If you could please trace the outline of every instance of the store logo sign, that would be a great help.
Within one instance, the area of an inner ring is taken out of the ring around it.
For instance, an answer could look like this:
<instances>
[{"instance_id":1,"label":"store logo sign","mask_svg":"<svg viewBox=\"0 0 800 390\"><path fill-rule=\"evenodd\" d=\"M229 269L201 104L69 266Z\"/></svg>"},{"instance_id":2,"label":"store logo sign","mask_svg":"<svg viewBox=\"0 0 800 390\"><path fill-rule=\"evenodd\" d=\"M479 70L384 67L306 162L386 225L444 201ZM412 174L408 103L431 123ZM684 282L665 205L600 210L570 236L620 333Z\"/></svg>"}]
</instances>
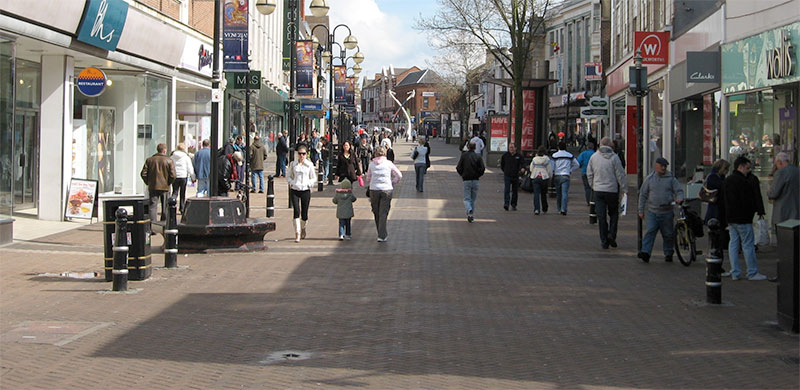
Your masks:
<instances>
[{"instance_id":1,"label":"store logo sign","mask_svg":"<svg viewBox=\"0 0 800 390\"><path fill-rule=\"evenodd\" d=\"M637 31L634 36L635 40L635 48L641 51L642 61L643 64L657 64L664 65L669 62L669 50L670 32L643 32Z\"/></svg>"},{"instance_id":2,"label":"store logo sign","mask_svg":"<svg viewBox=\"0 0 800 390\"><path fill-rule=\"evenodd\" d=\"M790 31L785 30L781 32L781 41L782 43L780 48L770 49L766 51L767 75L767 79L779 79L793 75L794 67L794 62L792 58L793 52L793 46L791 42L791 38Z\"/></svg>"},{"instance_id":3,"label":"store logo sign","mask_svg":"<svg viewBox=\"0 0 800 390\"><path fill-rule=\"evenodd\" d=\"M129 4L122 0L88 0L85 7L83 17L79 27L77 39L82 42L110 51L115 51L121 35L126 21Z\"/></svg>"},{"instance_id":4,"label":"store logo sign","mask_svg":"<svg viewBox=\"0 0 800 390\"><path fill-rule=\"evenodd\" d=\"M690 52L687 52L687 83L719 83L720 79L720 55L718 51L706 52Z\"/></svg>"},{"instance_id":5,"label":"store logo sign","mask_svg":"<svg viewBox=\"0 0 800 390\"><path fill-rule=\"evenodd\" d=\"M76 86L81 93L88 97L93 97L101 95L107 86L107 78L104 72L98 68L90 67L81 71L77 77L76 82Z\"/></svg>"},{"instance_id":6,"label":"store logo sign","mask_svg":"<svg viewBox=\"0 0 800 390\"><path fill-rule=\"evenodd\" d=\"M198 53L198 70L202 70L205 66L211 66L213 58L213 54L201 44Z\"/></svg>"}]
</instances>

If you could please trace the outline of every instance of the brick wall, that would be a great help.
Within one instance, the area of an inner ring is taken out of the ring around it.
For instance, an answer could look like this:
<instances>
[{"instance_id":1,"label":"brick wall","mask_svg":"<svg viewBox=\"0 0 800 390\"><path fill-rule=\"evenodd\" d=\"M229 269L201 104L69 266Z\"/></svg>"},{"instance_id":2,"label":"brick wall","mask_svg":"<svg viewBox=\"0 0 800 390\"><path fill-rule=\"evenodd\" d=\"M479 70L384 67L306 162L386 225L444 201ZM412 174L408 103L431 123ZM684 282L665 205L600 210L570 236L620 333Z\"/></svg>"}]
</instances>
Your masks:
<instances>
[{"instance_id":1,"label":"brick wall","mask_svg":"<svg viewBox=\"0 0 800 390\"><path fill-rule=\"evenodd\" d=\"M189 21L189 25L193 28L210 37L213 37L213 10L214 12L213 2L205 1L192 1L189 6L190 10Z\"/></svg>"}]
</instances>

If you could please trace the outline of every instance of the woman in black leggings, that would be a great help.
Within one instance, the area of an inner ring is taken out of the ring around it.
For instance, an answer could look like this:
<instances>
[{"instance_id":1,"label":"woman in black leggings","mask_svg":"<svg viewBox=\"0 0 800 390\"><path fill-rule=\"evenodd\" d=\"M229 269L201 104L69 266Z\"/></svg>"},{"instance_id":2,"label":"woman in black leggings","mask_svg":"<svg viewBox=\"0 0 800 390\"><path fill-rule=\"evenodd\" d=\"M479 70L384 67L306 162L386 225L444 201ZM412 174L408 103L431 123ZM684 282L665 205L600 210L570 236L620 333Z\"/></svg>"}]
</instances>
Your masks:
<instances>
[{"instance_id":1,"label":"woman in black leggings","mask_svg":"<svg viewBox=\"0 0 800 390\"><path fill-rule=\"evenodd\" d=\"M293 222L295 230L295 241L298 242L306 237L306 226L308 219L308 211L311 195L311 189L315 183L316 177L314 166L307 157L307 148L304 144L297 147L297 158L290 165L287 171L287 180L290 187L290 197L293 209Z\"/></svg>"}]
</instances>

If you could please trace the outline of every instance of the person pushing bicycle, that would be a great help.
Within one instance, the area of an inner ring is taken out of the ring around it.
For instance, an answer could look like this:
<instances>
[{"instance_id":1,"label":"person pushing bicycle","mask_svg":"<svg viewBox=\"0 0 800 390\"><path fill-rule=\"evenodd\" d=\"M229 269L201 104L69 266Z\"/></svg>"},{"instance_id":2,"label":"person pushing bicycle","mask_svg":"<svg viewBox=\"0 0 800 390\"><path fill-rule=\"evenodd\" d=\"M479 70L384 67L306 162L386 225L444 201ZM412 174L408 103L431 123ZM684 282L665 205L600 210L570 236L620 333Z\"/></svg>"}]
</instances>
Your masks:
<instances>
[{"instance_id":1,"label":"person pushing bicycle","mask_svg":"<svg viewBox=\"0 0 800 390\"><path fill-rule=\"evenodd\" d=\"M647 263L650 258L656 235L660 231L662 236L664 253L666 262L672 262L672 257L674 250L674 227L673 223L674 215L672 202L680 204L684 201L684 193L677 179L667 169L669 163L664 157L660 157L655 160L654 171L646 178L639 191L638 212L639 218L645 219L646 227L646 232L643 238L641 250L638 254L638 258Z\"/></svg>"}]
</instances>

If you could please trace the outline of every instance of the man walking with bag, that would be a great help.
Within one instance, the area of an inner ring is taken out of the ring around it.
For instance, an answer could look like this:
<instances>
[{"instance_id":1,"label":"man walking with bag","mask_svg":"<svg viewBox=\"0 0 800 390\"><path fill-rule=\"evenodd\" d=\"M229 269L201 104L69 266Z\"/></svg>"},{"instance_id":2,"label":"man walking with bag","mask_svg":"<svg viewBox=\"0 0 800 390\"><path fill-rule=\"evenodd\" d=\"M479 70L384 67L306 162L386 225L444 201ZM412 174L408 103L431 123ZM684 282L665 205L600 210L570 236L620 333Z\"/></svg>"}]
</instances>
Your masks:
<instances>
[{"instance_id":1,"label":"man walking with bag","mask_svg":"<svg viewBox=\"0 0 800 390\"><path fill-rule=\"evenodd\" d=\"M479 178L485 173L485 165L480 155L476 151L476 146L475 142L470 141L468 145L468 150L462 154L456 168L458 174L462 177L464 185L464 201L468 222L472 223L474 220L475 202L477 198L478 186Z\"/></svg>"},{"instance_id":2,"label":"man walking with bag","mask_svg":"<svg viewBox=\"0 0 800 390\"><path fill-rule=\"evenodd\" d=\"M613 142L609 137L605 137L600 141L601 147L590 157L586 171L586 178L595 197L595 209L598 219L598 225L602 248L617 247L616 238L620 207L619 202L621 198L627 191L627 181L625 172L620 160L612 148Z\"/></svg>"}]
</instances>

